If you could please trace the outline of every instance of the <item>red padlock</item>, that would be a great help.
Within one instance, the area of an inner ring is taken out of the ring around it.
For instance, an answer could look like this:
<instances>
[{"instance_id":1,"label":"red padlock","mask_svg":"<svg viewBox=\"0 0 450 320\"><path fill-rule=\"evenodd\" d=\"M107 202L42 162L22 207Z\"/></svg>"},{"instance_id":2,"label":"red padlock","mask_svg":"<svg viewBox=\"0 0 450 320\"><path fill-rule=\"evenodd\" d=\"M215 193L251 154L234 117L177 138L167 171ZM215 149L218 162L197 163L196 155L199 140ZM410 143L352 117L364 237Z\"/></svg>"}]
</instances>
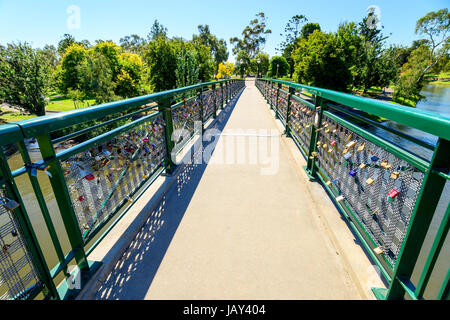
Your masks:
<instances>
[{"instance_id":1,"label":"red padlock","mask_svg":"<svg viewBox=\"0 0 450 320\"><path fill-rule=\"evenodd\" d=\"M85 176L85 180L86 179L89 181L95 179L94 175L93 174L89 174Z\"/></svg>"},{"instance_id":2,"label":"red padlock","mask_svg":"<svg viewBox=\"0 0 450 320\"><path fill-rule=\"evenodd\" d=\"M395 188L391 190L388 194L388 196L392 199L396 198L399 194L399 190L398 192Z\"/></svg>"},{"instance_id":3,"label":"red padlock","mask_svg":"<svg viewBox=\"0 0 450 320\"><path fill-rule=\"evenodd\" d=\"M336 141L334 139L331 143L331 147L332 146L336 145Z\"/></svg>"}]
</instances>

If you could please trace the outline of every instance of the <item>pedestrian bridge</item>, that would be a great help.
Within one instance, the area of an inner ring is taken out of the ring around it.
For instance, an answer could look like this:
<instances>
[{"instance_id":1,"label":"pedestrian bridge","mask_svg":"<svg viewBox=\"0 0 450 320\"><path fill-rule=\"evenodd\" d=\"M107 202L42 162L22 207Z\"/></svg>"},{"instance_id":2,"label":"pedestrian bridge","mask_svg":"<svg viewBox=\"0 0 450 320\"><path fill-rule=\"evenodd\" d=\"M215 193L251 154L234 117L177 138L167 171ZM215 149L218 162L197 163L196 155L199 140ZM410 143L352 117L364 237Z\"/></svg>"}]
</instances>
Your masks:
<instances>
[{"instance_id":1,"label":"pedestrian bridge","mask_svg":"<svg viewBox=\"0 0 450 320\"><path fill-rule=\"evenodd\" d=\"M450 117L333 91L270 79L234 79L201 84L65 113L36 118L0 127L1 145L10 148L16 144L24 165L13 169L4 150L0 153L1 214L0 236L2 243L0 293L4 299L401 299L447 299L449 286L448 227ZM426 142L373 120L369 113L436 136L436 143ZM26 177L35 195L30 203L21 195L20 177ZM42 158L32 161L28 145L30 139L36 139ZM54 258L43 249L41 234L47 232ZM39 206L41 216L29 216L29 205ZM56 202L52 209L45 198L49 189ZM398 145L400 140L407 141L416 148L408 149Z\"/></svg>"}]
</instances>

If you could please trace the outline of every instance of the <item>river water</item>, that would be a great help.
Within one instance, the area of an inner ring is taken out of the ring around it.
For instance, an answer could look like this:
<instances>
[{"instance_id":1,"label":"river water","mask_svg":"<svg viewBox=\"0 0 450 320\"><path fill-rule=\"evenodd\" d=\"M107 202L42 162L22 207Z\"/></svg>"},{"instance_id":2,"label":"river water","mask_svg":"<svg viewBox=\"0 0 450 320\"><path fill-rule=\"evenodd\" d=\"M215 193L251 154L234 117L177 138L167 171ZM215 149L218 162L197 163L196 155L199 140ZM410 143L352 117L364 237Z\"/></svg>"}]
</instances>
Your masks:
<instances>
[{"instance_id":1,"label":"river water","mask_svg":"<svg viewBox=\"0 0 450 320\"><path fill-rule=\"evenodd\" d=\"M25 206L49 265L51 269L58 261L45 225L35 196L27 175L22 175L16 179ZM423 94L428 98L419 102L416 108L443 114L450 114L450 86L428 85L424 87ZM68 240L65 234L63 224L57 206L55 198L50 185L48 176L44 173L38 171L38 177L43 194L62 244L63 250L67 253L70 249ZM426 291L425 298L434 298L439 290L442 280L446 273L449 267L450 255L450 249L449 240L447 236L446 242L437 263L437 267L430 281L430 289ZM426 253L431 246L433 238L436 233L450 199L450 183L446 183L444 195L439 204L420 257L416 267L422 267L426 258ZM381 129L375 128L369 128L369 130L374 132L402 147L428 159L432 156L430 151L390 134ZM415 129L410 128L393 122L387 122L386 125L413 136L428 142L432 144L436 144L436 137ZM12 170L20 168L23 164L22 159L19 153L15 153L8 158L8 162ZM40 154L37 150L29 149L31 160L36 161L41 159ZM413 276L413 283L417 283L419 275L417 269Z\"/></svg>"}]
</instances>

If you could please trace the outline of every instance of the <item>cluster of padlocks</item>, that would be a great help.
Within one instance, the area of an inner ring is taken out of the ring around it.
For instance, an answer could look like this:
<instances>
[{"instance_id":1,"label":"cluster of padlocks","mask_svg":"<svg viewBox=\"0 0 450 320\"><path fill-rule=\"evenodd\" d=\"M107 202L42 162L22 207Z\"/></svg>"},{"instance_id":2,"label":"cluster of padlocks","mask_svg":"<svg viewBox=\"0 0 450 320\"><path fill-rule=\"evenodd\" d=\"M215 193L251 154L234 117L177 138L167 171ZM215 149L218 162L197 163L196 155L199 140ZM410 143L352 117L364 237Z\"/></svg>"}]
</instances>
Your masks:
<instances>
[{"instance_id":1,"label":"cluster of padlocks","mask_svg":"<svg viewBox=\"0 0 450 320\"><path fill-rule=\"evenodd\" d=\"M304 149L304 152L308 150L311 138L312 126L313 117L313 113L312 109L306 106L300 102L291 97L290 111L289 120L289 125L292 134L294 134Z\"/></svg>"},{"instance_id":2,"label":"cluster of padlocks","mask_svg":"<svg viewBox=\"0 0 450 320\"><path fill-rule=\"evenodd\" d=\"M375 252L384 255L393 266L396 261L406 230L424 175L423 173L408 163L358 135L330 118L324 115L322 124L315 130L319 132L316 150L311 155L320 169L324 171L329 178L326 184L336 192L336 201L340 202L344 201L351 206L361 224L372 237L378 241L379 247L375 248Z\"/></svg>"},{"instance_id":3,"label":"cluster of padlocks","mask_svg":"<svg viewBox=\"0 0 450 320\"><path fill-rule=\"evenodd\" d=\"M215 90L212 89L202 93L203 113L203 120L205 120L212 116L214 112L215 104L215 94L216 96Z\"/></svg>"},{"instance_id":4,"label":"cluster of padlocks","mask_svg":"<svg viewBox=\"0 0 450 320\"><path fill-rule=\"evenodd\" d=\"M184 132L189 132L189 136L190 135L194 134L195 124L196 121L201 121L200 112L201 114L200 103L200 99L197 97L187 100L189 101L184 100L182 105L172 109L172 119L173 125L175 132L175 138L174 142L176 147L184 138L185 140Z\"/></svg>"},{"instance_id":5,"label":"cluster of padlocks","mask_svg":"<svg viewBox=\"0 0 450 320\"><path fill-rule=\"evenodd\" d=\"M79 224L80 230L85 238L103 219L108 217L127 201L132 202L131 195L138 189L142 182L148 179L157 168L163 165L166 158L165 133L165 125L161 116L157 116L108 141L67 159L61 163L63 169L66 182Z\"/></svg>"},{"instance_id":6,"label":"cluster of padlocks","mask_svg":"<svg viewBox=\"0 0 450 320\"><path fill-rule=\"evenodd\" d=\"M278 98L277 102L278 102L276 106L277 110L279 116L283 122L284 123L286 123L287 114L288 100L288 93L283 90L280 89L278 94Z\"/></svg>"},{"instance_id":7,"label":"cluster of padlocks","mask_svg":"<svg viewBox=\"0 0 450 320\"><path fill-rule=\"evenodd\" d=\"M17 299L23 299L27 293L31 293L25 289L38 286L40 282L38 273L34 266L28 249L24 241L20 226L16 219L15 215L13 211L20 206L17 202L5 196L6 192L0 187L0 244L1 248L0 253L0 300Z\"/></svg>"}]
</instances>

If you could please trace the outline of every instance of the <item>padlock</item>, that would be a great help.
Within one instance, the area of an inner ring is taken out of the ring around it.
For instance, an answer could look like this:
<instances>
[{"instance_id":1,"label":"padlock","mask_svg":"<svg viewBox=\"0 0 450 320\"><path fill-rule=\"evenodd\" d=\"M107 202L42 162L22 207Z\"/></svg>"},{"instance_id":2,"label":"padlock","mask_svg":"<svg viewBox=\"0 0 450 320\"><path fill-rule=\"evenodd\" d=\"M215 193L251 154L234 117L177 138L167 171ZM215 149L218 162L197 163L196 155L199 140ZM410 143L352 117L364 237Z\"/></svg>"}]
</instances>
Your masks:
<instances>
[{"instance_id":1,"label":"padlock","mask_svg":"<svg viewBox=\"0 0 450 320\"><path fill-rule=\"evenodd\" d=\"M343 156L347 161L350 157L351 159L352 154L349 152L345 153Z\"/></svg>"},{"instance_id":2,"label":"padlock","mask_svg":"<svg viewBox=\"0 0 450 320\"><path fill-rule=\"evenodd\" d=\"M399 176L399 172L392 172L390 176L390 178L394 179L394 180L398 178Z\"/></svg>"},{"instance_id":3,"label":"padlock","mask_svg":"<svg viewBox=\"0 0 450 320\"><path fill-rule=\"evenodd\" d=\"M349 142L346 146L346 148L350 149L351 148L356 144L356 141L353 141Z\"/></svg>"},{"instance_id":4,"label":"padlock","mask_svg":"<svg viewBox=\"0 0 450 320\"><path fill-rule=\"evenodd\" d=\"M332 145L330 146L335 146L336 145L336 141L334 139L330 144Z\"/></svg>"},{"instance_id":5,"label":"padlock","mask_svg":"<svg viewBox=\"0 0 450 320\"><path fill-rule=\"evenodd\" d=\"M362 169L364 169L366 166L366 164L364 163L362 163L358 166Z\"/></svg>"},{"instance_id":6,"label":"padlock","mask_svg":"<svg viewBox=\"0 0 450 320\"><path fill-rule=\"evenodd\" d=\"M355 170L351 170L349 173L350 176L354 177L356 175L356 171Z\"/></svg>"},{"instance_id":7,"label":"padlock","mask_svg":"<svg viewBox=\"0 0 450 320\"><path fill-rule=\"evenodd\" d=\"M379 160L380 159L376 156L374 154L371 158L372 161L375 162Z\"/></svg>"},{"instance_id":8,"label":"padlock","mask_svg":"<svg viewBox=\"0 0 450 320\"><path fill-rule=\"evenodd\" d=\"M0 203L6 210L11 211L15 210L16 209L21 205L14 200L4 197L0 199Z\"/></svg>"},{"instance_id":9,"label":"padlock","mask_svg":"<svg viewBox=\"0 0 450 320\"><path fill-rule=\"evenodd\" d=\"M398 191L394 188L388 193L387 197L387 201L390 202L394 201L397 196L399 195L399 191Z\"/></svg>"},{"instance_id":10,"label":"padlock","mask_svg":"<svg viewBox=\"0 0 450 320\"><path fill-rule=\"evenodd\" d=\"M358 152L362 152L363 151L365 147L365 143L362 143L362 144L358 146L357 150Z\"/></svg>"},{"instance_id":11,"label":"padlock","mask_svg":"<svg viewBox=\"0 0 450 320\"><path fill-rule=\"evenodd\" d=\"M378 246L380 247L377 247L373 249L376 254L378 255L383 254L384 251L382 246Z\"/></svg>"},{"instance_id":12,"label":"padlock","mask_svg":"<svg viewBox=\"0 0 450 320\"><path fill-rule=\"evenodd\" d=\"M366 181L367 184L372 185L374 181L374 179L370 178L369 177Z\"/></svg>"},{"instance_id":13,"label":"padlock","mask_svg":"<svg viewBox=\"0 0 450 320\"><path fill-rule=\"evenodd\" d=\"M344 196L341 195L337 197L334 199L338 202L340 202L344 200Z\"/></svg>"}]
</instances>

